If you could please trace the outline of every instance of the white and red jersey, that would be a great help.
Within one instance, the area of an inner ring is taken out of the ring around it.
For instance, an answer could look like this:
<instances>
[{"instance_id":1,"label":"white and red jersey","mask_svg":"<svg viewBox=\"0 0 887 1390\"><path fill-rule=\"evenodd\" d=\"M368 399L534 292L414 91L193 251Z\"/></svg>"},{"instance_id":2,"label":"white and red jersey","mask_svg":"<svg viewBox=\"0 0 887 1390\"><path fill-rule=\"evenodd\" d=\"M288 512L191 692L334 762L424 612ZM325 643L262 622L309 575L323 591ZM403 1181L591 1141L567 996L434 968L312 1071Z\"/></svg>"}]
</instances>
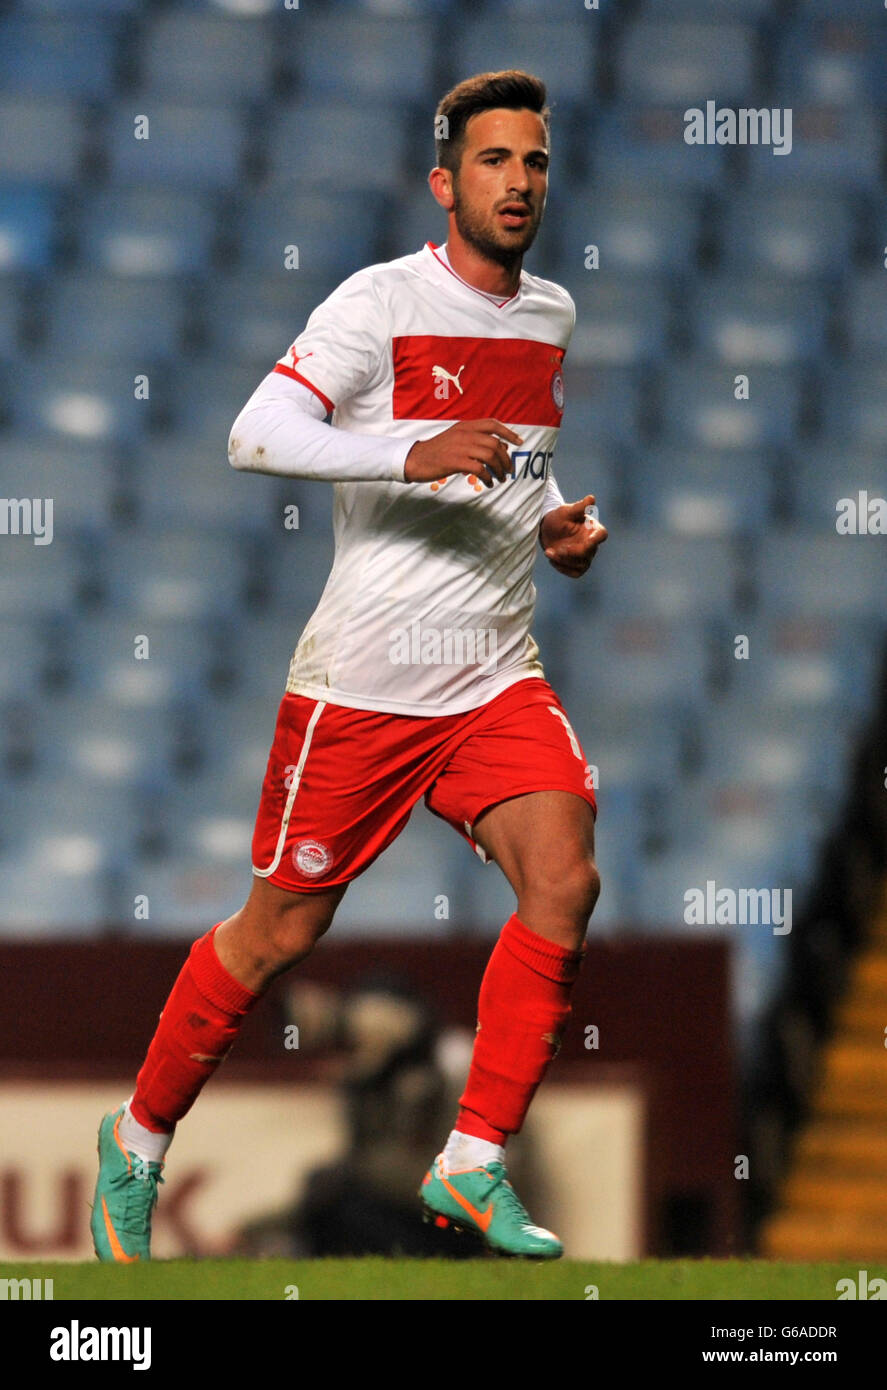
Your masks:
<instances>
[{"instance_id":1,"label":"white and red jersey","mask_svg":"<svg viewBox=\"0 0 887 1390\"><path fill-rule=\"evenodd\" d=\"M346 706L418 716L455 714L480 706L518 680L544 674L530 630L536 597L532 577L541 516L560 499L550 471L564 404L562 365L575 321L575 305L564 288L523 271L517 293L504 300L477 290L454 273L443 251L430 243L414 254L363 269L343 282L311 315L304 329L273 371L310 389L332 416L332 429L404 442L371 480L334 483L335 560L326 587L293 655L286 688L293 693ZM463 420L496 418L522 436L522 446L508 445L514 474L490 489L463 474L428 483L404 483L403 465L409 446Z\"/></svg>"}]
</instances>

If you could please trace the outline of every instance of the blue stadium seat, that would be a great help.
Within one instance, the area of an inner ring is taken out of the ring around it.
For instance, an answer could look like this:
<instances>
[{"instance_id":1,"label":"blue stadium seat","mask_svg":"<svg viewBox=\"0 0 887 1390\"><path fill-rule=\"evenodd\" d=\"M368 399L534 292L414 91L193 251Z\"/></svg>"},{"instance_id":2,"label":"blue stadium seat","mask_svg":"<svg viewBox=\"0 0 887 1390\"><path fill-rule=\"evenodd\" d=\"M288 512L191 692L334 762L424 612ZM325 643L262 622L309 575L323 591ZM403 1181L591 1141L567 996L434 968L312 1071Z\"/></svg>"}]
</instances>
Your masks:
<instances>
[{"instance_id":1,"label":"blue stadium seat","mask_svg":"<svg viewBox=\"0 0 887 1390\"><path fill-rule=\"evenodd\" d=\"M277 12L279 7L275 0L177 0L176 9L180 11L195 12L206 12L212 14L222 13L226 16L241 16L249 20ZM301 17L298 10L288 12L297 23Z\"/></svg>"},{"instance_id":2,"label":"blue stadium seat","mask_svg":"<svg viewBox=\"0 0 887 1390\"><path fill-rule=\"evenodd\" d=\"M871 13L865 18L842 13L842 5L836 5L827 19L817 19L802 13L781 37L777 67L776 99L780 105L790 105L794 102L814 102L858 108L877 102L884 103L883 77L886 54L881 18Z\"/></svg>"},{"instance_id":3,"label":"blue stadium seat","mask_svg":"<svg viewBox=\"0 0 887 1390\"><path fill-rule=\"evenodd\" d=\"M136 12L140 7L138 0L69 0L65 7L65 15L78 15L89 21L97 16L110 16ZM47 15L53 18L58 18L58 5L55 0L18 0L18 8L36 15Z\"/></svg>"},{"instance_id":4,"label":"blue stadium seat","mask_svg":"<svg viewBox=\"0 0 887 1390\"><path fill-rule=\"evenodd\" d=\"M612 617L622 615L648 619L723 617L732 614L735 602L738 571L736 554L732 545L721 538L653 534L647 529L620 528L618 539L608 554L606 546L592 576L600 609Z\"/></svg>"},{"instance_id":5,"label":"blue stadium seat","mask_svg":"<svg viewBox=\"0 0 887 1390\"><path fill-rule=\"evenodd\" d=\"M38 730L39 772L44 775L51 771L63 779L82 778L124 787L145 779L160 779L171 774L175 749L175 730L164 703L125 702L101 697L91 691L67 694L35 709Z\"/></svg>"},{"instance_id":6,"label":"blue stadium seat","mask_svg":"<svg viewBox=\"0 0 887 1390\"><path fill-rule=\"evenodd\" d=\"M665 285L647 274L634 276L602 270L590 273L575 297L577 310L576 324L568 351L572 367L630 367L656 360L664 354L668 332L669 308Z\"/></svg>"},{"instance_id":7,"label":"blue stadium seat","mask_svg":"<svg viewBox=\"0 0 887 1390\"><path fill-rule=\"evenodd\" d=\"M623 702L621 694L619 702L606 704L596 698L574 715L575 727L581 723L583 746L590 764L598 769L598 799L609 806L610 801L631 793L632 811L640 830L646 825L647 813L640 798L643 793L654 792L657 800L674 786L682 775L685 755L679 721L669 719L666 705L653 723L649 716L649 710Z\"/></svg>"},{"instance_id":8,"label":"blue stadium seat","mask_svg":"<svg viewBox=\"0 0 887 1390\"><path fill-rule=\"evenodd\" d=\"M63 17L49 19L13 14L0 21L0 91L56 97L62 96L103 100L110 96L114 83L117 37L114 24L104 20Z\"/></svg>"},{"instance_id":9,"label":"blue stadium seat","mask_svg":"<svg viewBox=\"0 0 887 1390\"><path fill-rule=\"evenodd\" d=\"M792 147L790 155L777 155L766 147L748 149L749 196L755 196L760 189L776 187L787 191L792 185L805 186L817 181L840 189L874 194L880 189L882 141L878 114L872 109L796 103L792 108Z\"/></svg>"},{"instance_id":10,"label":"blue stadium seat","mask_svg":"<svg viewBox=\"0 0 887 1390\"><path fill-rule=\"evenodd\" d=\"M311 612L316 605L332 567L333 555L332 527L325 525L320 528L306 527L296 532L284 532L276 538L272 552L267 537L265 547L268 552L269 611L281 615L287 634L292 634L293 646L307 617L306 605L310 604ZM313 485L327 493L329 486L321 483Z\"/></svg>"},{"instance_id":11,"label":"blue stadium seat","mask_svg":"<svg viewBox=\"0 0 887 1390\"><path fill-rule=\"evenodd\" d=\"M706 785L709 795L717 788L752 788L763 792L767 799L787 795L792 789L837 795L845 778L852 732L848 720L835 719L835 707L754 706L738 683L731 697L710 714L702 731Z\"/></svg>"},{"instance_id":12,"label":"blue stadium seat","mask_svg":"<svg viewBox=\"0 0 887 1390\"><path fill-rule=\"evenodd\" d=\"M20 271L44 270L50 265L54 254L56 199L52 190L29 184L0 182L0 271Z\"/></svg>"},{"instance_id":13,"label":"blue stadium seat","mask_svg":"<svg viewBox=\"0 0 887 1390\"><path fill-rule=\"evenodd\" d=\"M504 885L506 911L497 919L500 927L514 909L514 896L500 872L491 865L483 866L465 841L449 825L429 813L420 800L402 834L360 878L360 890L346 895L336 915L337 938L361 935L414 936L418 928L424 937L452 935L463 924L474 925L473 899L478 878L499 877ZM442 895L448 900L448 918L434 915Z\"/></svg>"},{"instance_id":14,"label":"blue stadium seat","mask_svg":"<svg viewBox=\"0 0 887 1390\"><path fill-rule=\"evenodd\" d=\"M706 802L698 803L694 816L679 797L672 809L682 835L680 845L642 865L637 901L645 920L698 937L721 937L731 943L731 991L738 1043L745 1053L755 1039L755 1024L782 981L787 968L787 936L773 930L777 923L766 921L772 911L784 919L790 909L792 927L798 919L805 865L809 867L809 853L804 849L805 834L786 829L791 820L767 815L765 807L754 817L721 816ZM688 890L704 893L709 882L714 890L753 891L755 896L749 920L732 924L690 924L685 919ZM759 890L776 891L779 897L760 902Z\"/></svg>"},{"instance_id":15,"label":"blue stadium seat","mask_svg":"<svg viewBox=\"0 0 887 1390\"><path fill-rule=\"evenodd\" d=\"M53 536L51 544L35 544L32 536L25 535L4 536L0 550L0 613L19 618L36 618L69 614L73 608L83 579L83 562L77 548L68 537Z\"/></svg>"},{"instance_id":16,"label":"blue stadium seat","mask_svg":"<svg viewBox=\"0 0 887 1390\"><path fill-rule=\"evenodd\" d=\"M818 284L761 277L759 273L738 277L735 270L722 275L699 277L694 283L688 308L695 330L697 352L711 360L733 365L742 370L763 366L784 366L814 360L825 352L828 323L828 306Z\"/></svg>"},{"instance_id":17,"label":"blue stadium seat","mask_svg":"<svg viewBox=\"0 0 887 1390\"><path fill-rule=\"evenodd\" d=\"M699 924L685 919L691 890L705 891L708 880L714 881L716 888L749 889L792 887L785 880L785 862L778 841L762 853L753 850L743 853L710 844L705 837L705 825L700 821L684 822L680 844L673 850L650 858L641 866L638 889L638 907L641 920L664 931L702 938L726 935L736 949L751 948L753 937L760 948L772 948L779 940L766 925L744 925Z\"/></svg>"},{"instance_id":18,"label":"blue stadium seat","mask_svg":"<svg viewBox=\"0 0 887 1390\"><path fill-rule=\"evenodd\" d=\"M323 583L331 565L332 543L327 546L327 555L320 558L321 567L318 573L308 576L308 582L291 584L286 604L279 602L271 614L251 615L248 621L239 628L233 651L236 687L244 698L254 697L258 708L264 700L270 709L282 696L291 657L303 630L317 605Z\"/></svg>"},{"instance_id":19,"label":"blue stadium seat","mask_svg":"<svg viewBox=\"0 0 887 1390\"><path fill-rule=\"evenodd\" d=\"M281 481L265 475L244 474L232 469L227 458L227 438L222 420L219 438L215 441L205 437L190 438L179 433L145 442L139 451L137 467L128 481L139 524L149 530L159 527L191 525L198 529L206 525L234 535L283 527ZM229 408L232 423L239 407L232 404Z\"/></svg>"},{"instance_id":20,"label":"blue stadium seat","mask_svg":"<svg viewBox=\"0 0 887 1390\"><path fill-rule=\"evenodd\" d=\"M664 621L661 612L651 613L649 617L610 616L603 599L603 612L581 623L575 616L570 620L571 635L568 672L569 685L574 691L585 690L591 711L599 704L606 706L621 702L637 711L668 707L677 709L701 704L705 698L708 661L703 636L698 624L689 625L679 617L672 625ZM600 564L603 569L611 557L602 555Z\"/></svg>"},{"instance_id":21,"label":"blue stadium seat","mask_svg":"<svg viewBox=\"0 0 887 1390\"><path fill-rule=\"evenodd\" d=\"M633 514L638 524L689 535L737 535L767 527L772 515L773 487L770 461L759 452L737 453L731 450L689 450L685 445L673 444L643 450L631 475Z\"/></svg>"},{"instance_id":22,"label":"blue stadium seat","mask_svg":"<svg viewBox=\"0 0 887 1390\"><path fill-rule=\"evenodd\" d=\"M229 363L223 358L218 362L199 357L182 365L169 392L169 406L174 414L178 431L192 441L202 437L220 459L226 459L229 435L234 421L266 374L264 366L258 369L249 364Z\"/></svg>"},{"instance_id":23,"label":"blue stadium seat","mask_svg":"<svg viewBox=\"0 0 887 1390\"><path fill-rule=\"evenodd\" d=\"M116 363L84 357L84 344L75 341L65 356L49 352L17 363L11 372L11 401L13 420L19 428L100 444L135 440L149 427L152 417L152 398L136 400L134 378L147 364Z\"/></svg>"},{"instance_id":24,"label":"blue stadium seat","mask_svg":"<svg viewBox=\"0 0 887 1390\"><path fill-rule=\"evenodd\" d=\"M598 31L593 15L580 13L578 17L538 18L512 18L506 25L498 14L467 17L448 32L445 82L458 82L468 74L512 68L528 70L541 78L547 86L549 102L560 107L566 102L586 105L595 95L595 60L598 44Z\"/></svg>"},{"instance_id":25,"label":"blue stadium seat","mask_svg":"<svg viewBox=\"0 0 887 1390\"><path fill-rule=\"evenodd\" d=\"M750 809L746 815L724 815L711 819L708 842L714 853L725 853L732 860L746 854L752 846L758 847L763 856L778 846L779 857L772 870L774 881L766 886L792 890L792 912L795 917L803 905L803 896L814 869L816 856L828 832L832 808L824 800L814 796L786 798L775 808L771 805Z\"/></svg>"},{"instance_id":26,"label":"blue stadium seat","mask_svg":"<svg viewBox=\"0 0 887 1390\"><path fill-rule=\"evenodd\" d=\"M202 321L206 337L206 350L216 359L223 356L236 363L255 364L258 381L285 352L304 327L310 314L336 286L335 278L317 279L307 271L268 271L244 270L224 276L214 277L202 307Z\"/></svg>"},{"instance_id":27,"label":"blue stadium seat","mask_svg":"<svg viewBox=\"0 0 887 1390\"><path fill-rule=\"evenodd\" d=\"M240 177L245 147L245 134L242 120L231 105L188 105L143 98L113 106L107 119L106 135L110 173L116 182L158 183L167 188L179 188L189 191L214 191L233 187ZM143 115L149 118L149 138L135 138L135 120Z\"/></svg>"},{"instance_id":28,"label":"blue stadium seat","mask_svg":"<svg viewBox=\"0 0 887 1390\"><path fill-rule=\"evenodd\" d=\"M756 60L753 29L746 23L727 22L723 17L716 23L694 23L686 20L666 22L642 15L627 28L617 58L617 81L620 94L630 100L705 106L700 94L715 95L721 104L744 101L754 84Z\"/></svg>"},{"instance_id":29,"label":"blue stadium seat","mask_svg":"<svg viewBox=\"0 0 887 1390\"><path fill-rule=\"evenodd\" d=\"M346 7L367 13L388 17L401 15L405 17L414 17L417 12L424 14L445 14L458 9L461 0L344 0L342 8ZM213 0L214 3L227 3L229 0ZM234 3L244 3L246 0L234 0Z\"/></svg>"},{"instance_id":30,"label":"blue stadium seat","mask_svg":"<svg viewBox=\"0 0 887 1390\"><path fill-rule=\"evenodd\" d=\"M234 692L222 698L214 697L199 709L197 734L203 754L203 772L194 783L194 795L221 813L229 804L243 814L244 801L250 802L254 814L274 735L279 706L285 691L289 647L295 645L297 634L289 633L282 622L279 627L280 639L291 638L291 642L280 640L280 660L269 673L269 683L263 687L245 682ZM242 628L233 655L239 673L245 677L254 652L248 637L254 621L252 617Z\"/></svg>"},{"instance_id":31,"label":"blue stadium seat","mask_svg":"<svg viewBox=\"0 0 887 1390\"><path fill-rule=\"evenodd\" d=\"M823 527L830 531L834 528L839 515L838 504L843 499L852 499L859 511L859 491L867 491L869 501L876 498L887 498L887 466L883 452L874 446L868 449L849 448L839 439L799 449L792 477L792 494L794 515L801 526Z\"/></svg>"},{"instance_id":32,"label":"blue stadium seat","mask_svg":"<svg viewBox=\"0 0 887 1390\"><path fill-rule=\"evenodd\" d=\"M19 327L22 314L22 306L20 294L21 285L19 280L3 274L0 278L0 358L6 357L12 358L19 348ZM2 228L0 228L0 237L2 237Z\"/></svg>"},{"instance_id":33,"label":"blue stadium seat","mask_svg":"<svg viewBox=\"0 0 887 1390\"><path fill-rule=\"evenodd\" d=\"M10 95L0 97L0 129L5 133L0 148L0 180L26 180L32 183L69 184L78 175L84 150L85 136L83 117L76 101Z\"/></svg>"},{"instance_id":34,"label":"blue stadium seat","mask_svg":"<svg viewBox=\"0 0 887 1390\"><path fill-rule=\"evenodd\" d=\"M93 196L79 218L79 249L82 262L115 275L147 276L208 273L216 232L214 215L206 199L198 194L156 186L152 188L129 186L104 191Z\"/></svg>"},{"instance_id":35,"label":"blue stadium seat","mask_svg":"<svg viewBox=\"0 0 887 1390\"><path fill-rule=\"evenodd\" d=\"M67 646L74 688L94 692L100 698L124 704L154 705L207 688L226 653L216 650L221 636L231 639L222 626L192 618L150 616L143 625L133 615L101 612L76 620Z\"/></svg>"},{"instance_id":36,"label":"blue stadium seat","mask_svg":"<svg viewBox=\"0 0 887 1390\"><path fill-rule=\"evenodd\" d=\"M587 277L593 279L606 272L672 272L688 269L694 259L700 234L700 212L698 198L676 189L663 188L652 191L643 184L620 178L617 170L611 177L594 178L588 186L574 184L564 202L561 230L563 244L583 253L575 262L581 266L585 246L593 244L599 249L601 271Z\"/></svg>"},{"instance_id":37,"label":"blue stadium seat","mask_svg":"<svg viewBox=\"0 0 887 1390\"><path fill-rule=\"evenodd\" d=\"M109 916L110 903L108 882L93 841L88 836L70 833L61 837L46 836L34 843L27 857L16 855L0 862L4 885L0 914L0 935L8 940L20 938L28 942L74 932L84 938L102 933Z\"/></svg>"},{"instance_id":38,"label":"blue stadium seat","mask_svg":"<svg viewBox=\"0 0 887 1390\"><path fill-rule=\"evenodd\" d=\"M603 781L596 795L598 810L595 832L595 860L601 879L601 892L591 919L590 932L591 937L610 936L631 930L637 917L636 894L640 868L644 857L644 818L641 811L642 798L630 787L609 788Z\"/></svg>"},{"instance_id":39,"label":"blue stadium seat","mask_svg":"<svg viewBox=\"0 0 887 1390\"><path fill-rule=\"evenodd\" d=\"M821 530L802 533L773 532L769 538L763 563L758 568L757 581L761 611L775 616L844 617L869 617L876 632L876 622L883 627L885 568L880 536L823 534Z\"/></svg>"},{"instance_id":40,"label":"blue stadium seat","mask_svg":"<svg viewBox=\"0 0 887 1390\"><path fill-rule=\"evenodd\" d=\"M286 555L288 538L293 531L319 535L331 533L332 489L322 483L232 470L227 458L227 431L240 409L228 399L219 404L214 433L191 436L182 432L149 438L138 451L134 466L121 481L128 511L135 514L139 523L149 528L174 525L211 526L221 533L261 540L271 559L276 539L280 544L282 557ZM296 506L297 513L284 510Z\"/></svg>"},{"instance_id":41,"label":"blue stadium seat","mask_svg":"<svg viewBox=\"0 0 887 1390\"><path fill-rule=\"evenodd\" d=\"M854 219L851 203L827 182L785 191L775 186L758 190L750 196L746 188L732 196L723 216L723 265L728 274L738 270L778 277L783 281L797 277L843 277L851 267L854 235Z\"/></svg>"},{"instance_id":42,"label":"blue stadium seat","mask_svg":"<svg viewBox=\"0 0 887 1390\"><path fill-rule=\"evenodd\" d=\"M142 624L154 616L173 619L225 617L242 603L246 579L242 555L235 540L226 535L194 534L193 530L181 529L158 534L150 532L110 537L102 556L107 578L109 604L134 614Z\"/></svg>"},{"instance_id":43,"label":"blue stadium seat","mask_svg":"<svg viewBox=\"0 0 887 1390\"><path fill-rule=\"evenodd\" d=\"M196 441L202 440L201 449L211 450L219 460L228 460L228 439L232 425L266 373L253 367L222 363L218 366L199 356L186 367L182 367L170 391L170 406L175 415L177 430L192 448L197 448ZM221 486L229 486L226 479Z\"/></svg>"},{"instance_id":44,"label":"blue stadium seat","mask_svg":"<svg viewBox=\"0 0 887 1390\"><path fill-rule=\"evenodd\" d=\"M539 8L536 0L486 0L486 9L494 15L499 16L506 10L509 18L516 16L539 19ZM578 8L574 0L547 0L545 14L554 22L560 23L567 19L575 20ZM614 7L615 0L597 0L592 13L592 6L584 6L585 12L583 17L590 25L594 25L601 16ZM387 1L381 0L383 4Z\"/></svg>"},{"instance_id":45,"label":"blue stadium seat","mask_svg":"<svg viewBox=\"0 0 887 1390\"><path fill-rule=\"evenodd\" d=\"M0 461L0 489L5 497L37 497L53 499L53 531L68 538L77 528L91 531L111 524L118 484L115 467L106 447L55 436L39 436L30 431L7 436L3 457Z\"/></svg>"},{"instance_id":46,"label":"blue stadium seat","mask_svg":"<svg viewBox=\"0 0 887 1390\"><path fill-rule=\"evenodd\" d=\"M248 855L239 864L227 864L196 859L192 856L174 855L158 860L151 858L137 863L125 878L119 894L116 921L131 922L133 935L150 934L151 939L166 938L190 941L205 933L206 923L224 920L242 907L249 893L252 879ZM134 899L147 899L147 919L135 919Z\"/></svg>"},{"instance_id":47,"label":"blue stadium seat","mask_svg":"<svg viewBox=\"0 0 887 1390\"><path fill-rule=\"evenodd\" d=\"M80 270L55 278L49 302L46 348L61 355L67 354L75 342L88 342L94 353L126 360L141 369L158 359L170 359L180 351L184 341L186 308L181 285L167 277L112 276Z\"/></svg>"},{"instance_id":48,"label":"blue stadium seat","mask_svg":"<svg viewBox=\"0 0 887 1390\"><path fill-rule=\"evenodd\" d=\"M670 0L668 11L670 17L678 17L699 22L715 20L720 21L726 19L735 21L737 13L736 0ZM766 19L775 8L774 0L744 0L741 9L741 18L746 21ZM656 9L655 0L644 0L647 17L654 17Z\"/></svg>"},{"instance_id":49,"label":"blue stadium seat","mask_svg":"<svg viewBox=\"0 0 887 1390\"><path fill-rule=\"evenodd\" d=\"M871 623L862 618L849 621L843 618L785 618L765 616L743 625L749 641L749 660L729 660L731 700L748 702L750 708L760 712L762 721L791 722L810 714L837 725L863 710L871 697L878 655L877 646L872 640Z\"/></svg>"},{"instance_id":50,"label":"blue stadium seat","mask_svg":"<svg viewBox=\"0 0 887 1390\"><path fill-rule=\"evenodd\" d=\"M42 686L49 661L49 643L47 630L32 617L16 613L7 615L5 611L0 618L0 700L18 697L30 697ZM9 543L4 536L4 545Z\"/></svg>"},{"instance_id":51,"label":"blue stadium seat","mask_svg":"<svg viewBox=\"0 0 887 1390\"><path fill-rule=\"evenodd\" d=\"M882 267L857 273L848 286L847 298L844 306L847 334L851 350L862 358L867 354L887 358L887 289L884 284L884 272Z\"/></svg>"},{"instance_id":52,"label":"blue stadium seat","mask_svg":"<svg viewBox=\"0 0 887 1390\"><path fill-rule=\"evenodd\" d=\"M612 446L583 434L580 420L573 417L573 402L569 401L566 408L553 465L554 474L563 496L569 501L591 494L595 495L603 522L624 512L626 500L624 483L628 465L623 454Z\"/></svg>"},{"instance_id":53,"label":"blue stadium seat","mask_svg":"<svg viewBox=\"0 0 887 1390\"><path fill-rule=\"evenodd\" d=\"M634 444L638 440L641 397L638 374L633 368L597 366L591 369L578 365L574 366L568 352L565 368L565 421L568 413L574 437L587 438L605 446Z\"/></svg>"},{"instance_id":54,"label":"blue stadium seat","mask_svg":"<svg viewBox=\"0 0 887 1390\"><path fill-rule=\"evenodd\" d=\"M340 7L337 13L319 14L301 28L298 41L289 51L298 76L300 91L310 98L363 102L379 100L388 101L396 91L399 103L428 104L427 119L429 149L433 136L433 109L427 98L433 87L435 60L435 31L433 21L426 17L342 14Z\"/></svg>"},{"instance_id":55,"label":"blue stadium seat","mask_svg":"<svg viewBox=\"0 0 887 1390\"><path fill-rule=\"evenodd\" d=\"M246 268L276 275L287 272L294 277L304 275L314 281L327 280L333 284L378 259L379 238L389 218L386 200L366 193L330 191L326 195L294 192L288 181L281 187L268 186L257 191L244 208L240 241L243 263ZM291 268L292 246L298 249L298 266ZM277 356L281 355L289 344L283 343Z\"/></svg>"},{"instance_id":56,"label":"blue stadium seat","mask_svg":"<svg viewBox=\"0 0 887 1390\"><path fill-rule=\"evenodd\" d=\"M593 177L607 180L622 177L656 190L664 186L671 190L711 190L723 184L726 159L724 145L688 145L684 140L684 107L620 102L602 113L595 125L593 140Z\"/></svg>"},{"instance_id":57,"label":"blue stadium seat","mask_svg":"<svg viewBox=\"0 0 887 1390\"><path fill-rule=\"evenodd\" d=\"M303 103L279 108L270 119L267 140L267 152L272 174L278 181L291 180L292 191L301 197L312 188L324 188L340 194L396 190L402 181L407 145L407 132L399 111L375 105L370 116L366 110L344 103Z\"/></svg>"},{"instance_id":58,"label":"blue stadium seat","mask_svg":"<svg viewBox=\"0 0 887 1390\"><path fill-rule=\"evenodd\" d=\"M708 356L702 355L687 361L670 363L664 368L661 392L664 437L670 442L705 448L746 450L788 445L798 425L801 395L799 374L793 369L767 365L745 374L737 364L712 367ZM750 376L748 399L735 399L735 375Z\"/></svg>"},{"instance_id":59,"label":"blue stadium seat","mask_svg":"<svg viewBox=\"0 0 887 1390\"><path fill-rule=\"evenodd\" d=\"M825 410L824 427L828 436L854 448L884 450L887 438L887 357L864 352L858 356L846 359L845 364L833 367L826 380L822 403Z\"/></svg>"},{"instance_id":60,"label":"blue stadium seat","mask_svg":"<svg viewBox=\"0 0 887 1390\"><path fill-rule=\"evenodd\" d=\"M227 750L228 760L209 763L201 775L190 776L167 795L164 807L164 826L172 852L196 863L227 865L248 870L251 864L251 843L270 743L248 743L249 757L243 757L242 739L249 736L249 730L236 730L237 745ZM247 765L248 776L239 770L240 765Z\"/></svg>"},{"instance_id":61,"label":"blue stadium seat","mask_svg":"<svg viewBox=\"0 0 887 1390\"><path fill-rule=\"evenodd\" d=\"M74 777L60 777L57 771L50 770L31 777L17 779L14 792L15 810L14 823L9 826L10 844L20 853L27 853L30 845L39 837L81 836L93 845L92 851L84 845L84 858L93 857L101 861L124 863L136 850L142 821L138 787L125 778L116 783L104 777L94 778L82 773ZM45 864L45 870L55 872L55 865ZM63 913L59 925L66 925Z\"/></svg>"},{"instance_id":62,"label":"blue stadium seat","mask_svg":"<svg viewBox=\"0 0 887 1390\"><path fill-rule=\"evenodd\" d=\"M267 100L273 93L276 38L273 27L259 16L174 11L150 16L139 45L142 91L154 101L155 97L217 103L220 107L243 100Z\"/></svg>"},{"instance_id":63,"label":"blue stadium seat","mask_svg":"<svg viewBox=\"0 0 887 1390\"><path fill-rule=\"evenodd\" d=\"M447 215L434 200L428 187L423 185L406 192L399 201L393 224L388 230L391 256L409 255L419 250L429 241L438 246L445 244L448 229Z\"/></svg>"},{"instance_id":64,"label":"blue stadium seat","mask_svg":"<svg viewBox=\"0 0 887 1390\"><path fill-rule=\"evenodd\" d=\"M805 0L805 13L812 19L834 19L837 11L843 21L853 20L860 21L872 20L872 9L867 0L839 0L839 4L835 5L835 0Z\"/></svg>"}]
</instances>

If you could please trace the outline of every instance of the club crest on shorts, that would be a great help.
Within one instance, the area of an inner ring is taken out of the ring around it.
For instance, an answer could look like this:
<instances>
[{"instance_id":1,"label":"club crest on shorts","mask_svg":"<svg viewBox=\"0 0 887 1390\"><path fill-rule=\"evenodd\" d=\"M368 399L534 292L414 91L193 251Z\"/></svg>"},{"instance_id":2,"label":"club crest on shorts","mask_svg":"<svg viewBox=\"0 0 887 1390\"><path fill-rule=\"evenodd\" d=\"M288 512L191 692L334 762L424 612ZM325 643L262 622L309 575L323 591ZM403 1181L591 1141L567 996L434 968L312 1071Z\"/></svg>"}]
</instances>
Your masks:
<instances>
[{"instance_id":1,"label":"club crest on shorts","mask_svg":"<svg viewBox=\"0 0 887 1390\"><path fill-rule=\"evenodd\" d=\"M332 852L322 843L313 839L306 839L298 842L292 852L292 858L294 865L302 874L312 877L318 877L326 872L331 866L333 859Z\"/></svg>"}]
</instances>

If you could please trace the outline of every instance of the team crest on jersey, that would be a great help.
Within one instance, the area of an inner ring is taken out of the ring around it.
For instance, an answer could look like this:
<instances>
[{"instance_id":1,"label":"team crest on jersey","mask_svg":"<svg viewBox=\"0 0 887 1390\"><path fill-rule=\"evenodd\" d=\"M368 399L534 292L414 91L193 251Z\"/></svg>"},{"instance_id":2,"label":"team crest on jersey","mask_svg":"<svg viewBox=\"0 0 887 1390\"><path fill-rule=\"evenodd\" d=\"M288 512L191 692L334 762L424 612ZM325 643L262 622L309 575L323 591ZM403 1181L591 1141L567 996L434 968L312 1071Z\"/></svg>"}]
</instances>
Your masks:
<instances>
[{"instance_id":1,"label":"team crest on jersey","mask_svg":"<svg viewBox=\"0 0 887 1390\"><path fill-rule=\"evenodd\" d=\"M306 876L317 877L327 872L333 862L333 855L327 846L314 839L306 839L297 843L293 850L292 855L294 866Z\"/></svg>"},{"instance_id":2,"label":"team crest on jersey","mask_svg":"<svg viewBox=\"0 0 887 1390\"><path fill-rule=\"evenodd\" d=\"M563 374L559 367L554 370L551 380L550 387L552 399L557 409L562 412L564 405L564 385Z\"/></svg>"}]
</instances>

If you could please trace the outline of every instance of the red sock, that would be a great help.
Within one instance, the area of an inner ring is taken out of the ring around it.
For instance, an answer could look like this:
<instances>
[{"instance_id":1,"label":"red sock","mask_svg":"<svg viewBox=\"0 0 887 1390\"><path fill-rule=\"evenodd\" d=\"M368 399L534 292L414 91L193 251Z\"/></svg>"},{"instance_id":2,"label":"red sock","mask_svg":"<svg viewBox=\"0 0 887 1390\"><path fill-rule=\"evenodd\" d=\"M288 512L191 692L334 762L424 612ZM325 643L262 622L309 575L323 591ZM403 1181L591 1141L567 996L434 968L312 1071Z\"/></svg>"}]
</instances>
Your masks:
<instances>
[{"instance_id":1,"label":"red sock","mask_svg":"<svg viewBox=\"0 0 887 1390\"><path fill-rule=\"evenodd\" d=\"M520 1131L532 1098L559 1046L570 1011L569 997L585 951L570 951L528 929L514 914L503 928L486 969L481 985L478 1008L478 1029L468 1078L455 1128L461 1132L503 1145L508 1134Z\"/></svg>"},{"instance_id":2,"label":"red sock","mask_svg":"<svg viewBox=\"0 0 887 1390\"><path fill-rule=\"evenodd\" d=\"M171 991L138 1078L130 1110L136 1121L155 1132L168 1133L189 1110L201 1089L232 1046L243 1019L260 997L238 982L221 964L212 941L218 925L196 942Z\"/></svg>"}]
</instances>

